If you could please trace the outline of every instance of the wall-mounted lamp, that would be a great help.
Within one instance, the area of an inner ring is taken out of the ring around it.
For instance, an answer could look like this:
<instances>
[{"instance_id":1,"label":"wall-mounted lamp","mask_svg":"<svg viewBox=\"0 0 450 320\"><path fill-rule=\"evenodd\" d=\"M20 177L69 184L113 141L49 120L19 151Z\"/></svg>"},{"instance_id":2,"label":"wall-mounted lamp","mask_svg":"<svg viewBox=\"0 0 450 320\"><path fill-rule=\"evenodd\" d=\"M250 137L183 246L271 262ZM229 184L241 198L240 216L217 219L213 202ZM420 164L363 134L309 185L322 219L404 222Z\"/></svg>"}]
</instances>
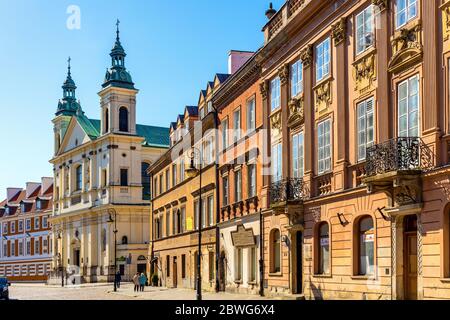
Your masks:
<instances>
[{"instance_id":1,"label":"wall-mounted lamp","mask_svg":"<svg viewBox=\"0 0 450 320\"><path fill-rule=\"evenodd\" d=\"M349 223L345 217L346 216L342 213L337 213L337 216L341 225L344 227L349 224Z\"/></svg>"},{"instance_id":2,"label":"wall-mounted lamp","mask_svg":"<svg viewBox=\"0 0 450 320\"><path fill-rule=\"evenodd\" d=\"M390 217L386 216L383 212L383 210L387 207L383 207L381 208L377 208L377 210L385 221L390 221Z\"/></svg>"}]
</instances>

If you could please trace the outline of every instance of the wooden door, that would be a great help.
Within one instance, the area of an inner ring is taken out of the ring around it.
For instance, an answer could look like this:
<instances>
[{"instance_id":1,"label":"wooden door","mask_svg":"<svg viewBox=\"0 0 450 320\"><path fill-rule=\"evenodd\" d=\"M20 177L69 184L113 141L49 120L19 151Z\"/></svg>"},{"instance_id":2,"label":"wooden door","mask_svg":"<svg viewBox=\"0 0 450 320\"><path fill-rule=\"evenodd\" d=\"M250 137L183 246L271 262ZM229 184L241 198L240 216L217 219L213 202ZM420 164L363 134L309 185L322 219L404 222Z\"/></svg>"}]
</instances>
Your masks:
<instances>
[{"instance_id":1,"label":"wooden door","mask_svg":"<svg viewBox=\"0 0 450 320\"><path fill-rule=\"evenodd\" d=\"M173 262L173 287L176 288L177 288L177 280L178 276L177 265L177 259L178 258L174 257Z\"/></svg>"},{"instance_id":2,"label":"wooden door","mask_svg":"<svg viewBox=\"0 0 450 320\"><path fill-rule=\"evenodd\" d=\"M405 293L404 295L406 300L417 300L417 290L418 292L417 283L418 275L417 271L418 263L418 253L417 230L417 219L415 215L406 217L405 222L404 245L404 284Z\"/></svg>"}]
</instances>

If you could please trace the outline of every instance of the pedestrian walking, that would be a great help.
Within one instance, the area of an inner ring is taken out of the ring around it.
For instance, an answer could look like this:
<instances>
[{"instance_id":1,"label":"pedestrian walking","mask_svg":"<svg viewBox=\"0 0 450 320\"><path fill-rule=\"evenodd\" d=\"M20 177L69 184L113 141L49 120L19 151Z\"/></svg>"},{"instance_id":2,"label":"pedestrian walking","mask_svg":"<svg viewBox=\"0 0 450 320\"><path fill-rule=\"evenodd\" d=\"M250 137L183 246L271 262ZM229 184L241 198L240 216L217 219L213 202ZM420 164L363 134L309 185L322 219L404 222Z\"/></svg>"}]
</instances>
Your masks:
<instances>
[{"instance_id":1,"label":"pedestrian walking","mask_svg":"<svg viewBox=\"0 0 450 320\"><path fill-rule=\"evenodd\" d=\"M121 276L120 271L117 271L117 272L115 276L116 287L119 288L120 288L121 280Z\"/></svg>"},{"instance_id":2,"label":"pedestrian walking","mask_svg":"<svg viewBox=\"0 0 450 320\"><path fill-rule=\"evenodd\" d=\"M140 278L139 276L140 290L142 292L144 292L144 290L147 280L147 278L144 273L141 273Z\"/></svg>"},{"instance_id":3,"label":"pedestrian walking","mask_svg":"<svg viewBox=\"0 0 450 320\"><path fill-rule=\"evenodd\" d=\"M134 292L138 292L139 290L140 284L139 277L140 279L139 273L136 273L133 277L134 288Z\"/></svg>"}]
</instances>

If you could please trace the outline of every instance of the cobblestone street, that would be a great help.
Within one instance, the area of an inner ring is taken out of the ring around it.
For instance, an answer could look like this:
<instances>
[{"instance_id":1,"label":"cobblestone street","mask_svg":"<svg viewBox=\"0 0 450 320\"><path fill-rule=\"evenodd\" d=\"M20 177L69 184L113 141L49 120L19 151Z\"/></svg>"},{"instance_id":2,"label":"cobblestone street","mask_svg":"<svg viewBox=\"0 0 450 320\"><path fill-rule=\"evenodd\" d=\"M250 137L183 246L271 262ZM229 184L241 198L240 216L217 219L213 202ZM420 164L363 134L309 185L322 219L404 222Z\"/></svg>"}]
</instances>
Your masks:
<instances>
[{"instance_id":1,"label":"cobblestone street","mask_svg":"<svg viewBox=\"0 0 450 320\"><path fill-rule=\"evenodd\" d=\"M74 286L65 287L63 288L55 286L48 286L44 284L13 284L10 288L10 298L13 300L195 300L196 295L194 290L180 289L173 289L146 287L145 292L133 292L133 284L123 284L117 292L113 292L112 284L101 284ZM223 293L211 293L203 292L203 300L261 300L262 298L256 295L246 295Z\"/></svg>"}]
</instances>

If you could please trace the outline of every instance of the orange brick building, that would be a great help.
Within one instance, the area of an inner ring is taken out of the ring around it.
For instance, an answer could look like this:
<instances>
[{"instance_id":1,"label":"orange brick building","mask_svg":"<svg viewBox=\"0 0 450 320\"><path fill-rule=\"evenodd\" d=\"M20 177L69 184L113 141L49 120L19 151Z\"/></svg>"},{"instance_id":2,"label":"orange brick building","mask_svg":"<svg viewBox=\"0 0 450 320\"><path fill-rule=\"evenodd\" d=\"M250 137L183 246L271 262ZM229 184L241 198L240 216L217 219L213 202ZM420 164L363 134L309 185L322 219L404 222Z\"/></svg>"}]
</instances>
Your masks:
<instances>
[{"instance_id":1,"label":"orange brick building","mask_svg":"<svg viewBox=\"0 0 450 320\"><path fill-rule=\"evenodd\" d=\"M41 183L36 183L28 182L25 189L15 188L7 188L7 197L4 201L0 202L0 224L1 228L0 237L0 277L6 277L12 282L46 281L50 270L50 266L52 257L50 239L51 227L48 220L53 209L53 178L42 178Z\"/></svg>"}]
</instances>

